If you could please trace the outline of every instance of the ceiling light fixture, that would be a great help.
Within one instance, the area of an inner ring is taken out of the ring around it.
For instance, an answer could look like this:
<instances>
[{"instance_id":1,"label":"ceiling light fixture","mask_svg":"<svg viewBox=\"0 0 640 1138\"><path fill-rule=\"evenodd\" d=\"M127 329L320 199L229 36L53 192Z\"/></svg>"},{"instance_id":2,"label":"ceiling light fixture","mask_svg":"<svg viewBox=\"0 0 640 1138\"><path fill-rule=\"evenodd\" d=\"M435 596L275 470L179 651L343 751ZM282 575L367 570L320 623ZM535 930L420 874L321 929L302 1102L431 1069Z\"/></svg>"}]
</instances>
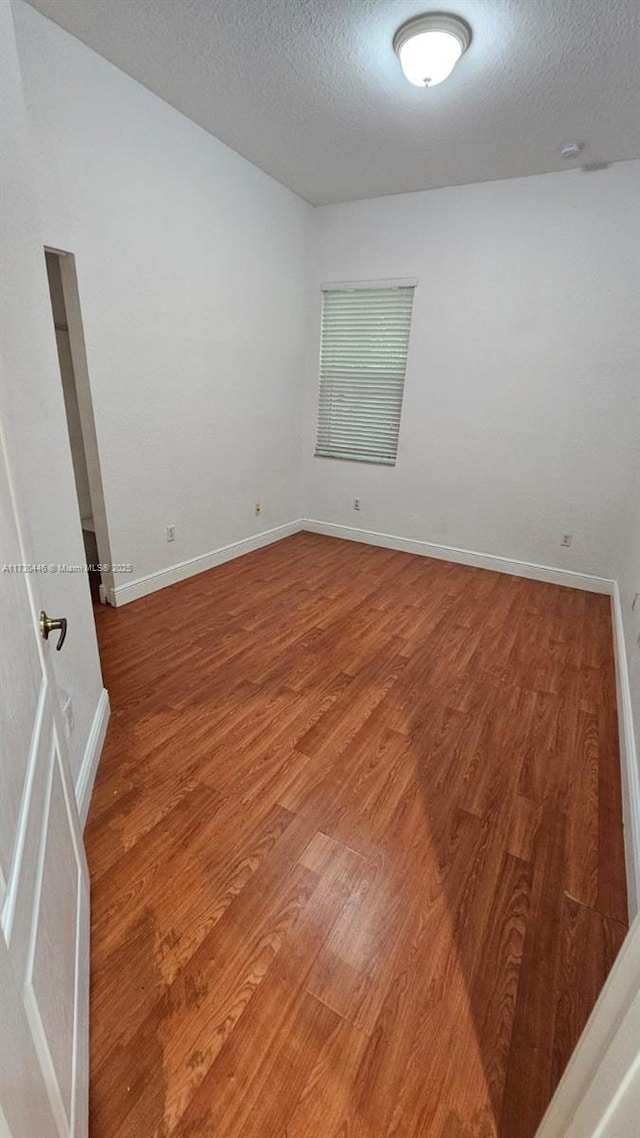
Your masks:
<instances>
[{"instance_id":1,"label":"ceiling light fixture","mask_svg":"<svg viewBox=\"0 0 640 1138\"><path fill-rule=\"evenodd\" d=\"M471 41L471 27L459 17L444 13L428 13L410 20L399 28L393 39L393 47L399 59L404 73L409 82L419 87L432 87L440 83L450 75L458 61L467 49Z\"/></svg>"}]
</instances>

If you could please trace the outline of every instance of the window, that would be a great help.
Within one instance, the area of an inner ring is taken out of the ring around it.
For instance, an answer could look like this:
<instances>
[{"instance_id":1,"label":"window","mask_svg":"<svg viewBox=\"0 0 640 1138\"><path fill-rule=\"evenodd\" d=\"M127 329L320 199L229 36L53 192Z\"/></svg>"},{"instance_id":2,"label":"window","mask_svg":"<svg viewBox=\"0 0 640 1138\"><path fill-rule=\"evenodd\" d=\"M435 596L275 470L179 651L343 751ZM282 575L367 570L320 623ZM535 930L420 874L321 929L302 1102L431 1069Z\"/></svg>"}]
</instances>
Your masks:
<instances>
[{"instance_id":1,"label":"window","mask_svg":"<svg viewBox=\"0 0 640 1138\"><path fill-rule=\"evenodd\" d=\"M323 290L322 328L321 333L319 413L316 452L317 456L395 465L396 460L415 282L366 287L330 287Z\"/></svg>"}]
</instances>

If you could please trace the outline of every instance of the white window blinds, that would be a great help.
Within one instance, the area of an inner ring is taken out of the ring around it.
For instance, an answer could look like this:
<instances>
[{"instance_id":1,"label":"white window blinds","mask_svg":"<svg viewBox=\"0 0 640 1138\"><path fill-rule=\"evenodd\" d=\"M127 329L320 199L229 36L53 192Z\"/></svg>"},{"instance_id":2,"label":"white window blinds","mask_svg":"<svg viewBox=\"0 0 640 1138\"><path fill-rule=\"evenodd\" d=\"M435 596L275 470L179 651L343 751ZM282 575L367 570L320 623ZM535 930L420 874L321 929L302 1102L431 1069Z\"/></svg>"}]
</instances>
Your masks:
<instances>
[{"instance_id":1,"label":"white window blinds","mask_svg":"<svg viewBox=\"0 0 640 1138\"><path fill-rule=\"evenodd\" d=\"M333 287L323 291L322 327L321 332L319 410L316 455L320 456L395 465L396 460L413 300L414 285L387 285L379 287Z\"/></svg>"}]
</instances>

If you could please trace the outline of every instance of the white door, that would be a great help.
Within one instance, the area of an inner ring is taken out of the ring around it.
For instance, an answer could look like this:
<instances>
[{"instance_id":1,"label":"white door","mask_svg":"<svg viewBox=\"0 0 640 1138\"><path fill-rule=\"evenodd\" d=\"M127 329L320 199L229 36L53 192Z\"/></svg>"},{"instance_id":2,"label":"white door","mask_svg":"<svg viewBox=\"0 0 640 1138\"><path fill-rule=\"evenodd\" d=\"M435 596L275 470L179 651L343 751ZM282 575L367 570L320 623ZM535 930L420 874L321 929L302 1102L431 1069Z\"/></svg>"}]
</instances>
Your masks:
<instances>
[{"instance_id":1,"label":"white door","mask_svg":"<svg viewBox=\"0 0 640 1138\"><path fill-rule=\"evenodd\" d=\"M58 657L55 634L45 642L39 631L40 608L48 607L51 618L67 615L57 607L72 596L72 582L54 575L10 569L33 563L35 548L56 549L56 561L64 559L56 545L56 531L67 541L55 495L60 496L61 447L69 446L57 427L63 416L50 413L62 400L46 373L55 376L55 351L47 306L45 263L33 198L28 136L9 4L0 3L0 146L2 275L0 284L0 704L0 1138L85 1138L87 1131L88 1063L88 876L52 660ZM75 617L68 633L80 640Z\"/></svg>"},{"instance_id":2,"label":"white door","mask_svg":"<svg viewBox=\"0 0 640 1138\"><path fill-rule=\"evenodd\" d=\"M75 799L69 774L51 667L47 658L56 640L41 641L39 631L40 600L37 574L11 570L31 562L19 530L20 504L8 472L4 440L0 440L1 607L2 635L12 650L2 654L3 750L0 766L0 888L2 937L0 941L0 1000L2 1007L0 1086L1 1124L12 1138L79 1137L86 1133L88 986L88 875Z\"/></svg>"}]
</instances>

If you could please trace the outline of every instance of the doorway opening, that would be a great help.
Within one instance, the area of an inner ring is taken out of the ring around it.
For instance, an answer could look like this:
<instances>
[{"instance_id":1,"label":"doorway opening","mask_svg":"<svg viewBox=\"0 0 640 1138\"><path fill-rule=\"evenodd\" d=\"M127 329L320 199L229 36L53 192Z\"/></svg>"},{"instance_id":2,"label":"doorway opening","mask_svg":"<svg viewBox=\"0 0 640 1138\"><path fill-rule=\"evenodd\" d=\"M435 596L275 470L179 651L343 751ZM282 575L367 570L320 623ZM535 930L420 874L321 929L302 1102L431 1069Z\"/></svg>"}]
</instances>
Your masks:
<instances>
[{"instance_id":1,"label":"doorway opening","mask_svg":"<svg viewBox=\"0 0 640 1138\"><path fill-rule=\"evenodd\" d=\"M68 431L92 603L114 603L112 563L100 464L88 371L74 255L60 250L45 248L45 258Z\"/></svg>"}]
</instances>

